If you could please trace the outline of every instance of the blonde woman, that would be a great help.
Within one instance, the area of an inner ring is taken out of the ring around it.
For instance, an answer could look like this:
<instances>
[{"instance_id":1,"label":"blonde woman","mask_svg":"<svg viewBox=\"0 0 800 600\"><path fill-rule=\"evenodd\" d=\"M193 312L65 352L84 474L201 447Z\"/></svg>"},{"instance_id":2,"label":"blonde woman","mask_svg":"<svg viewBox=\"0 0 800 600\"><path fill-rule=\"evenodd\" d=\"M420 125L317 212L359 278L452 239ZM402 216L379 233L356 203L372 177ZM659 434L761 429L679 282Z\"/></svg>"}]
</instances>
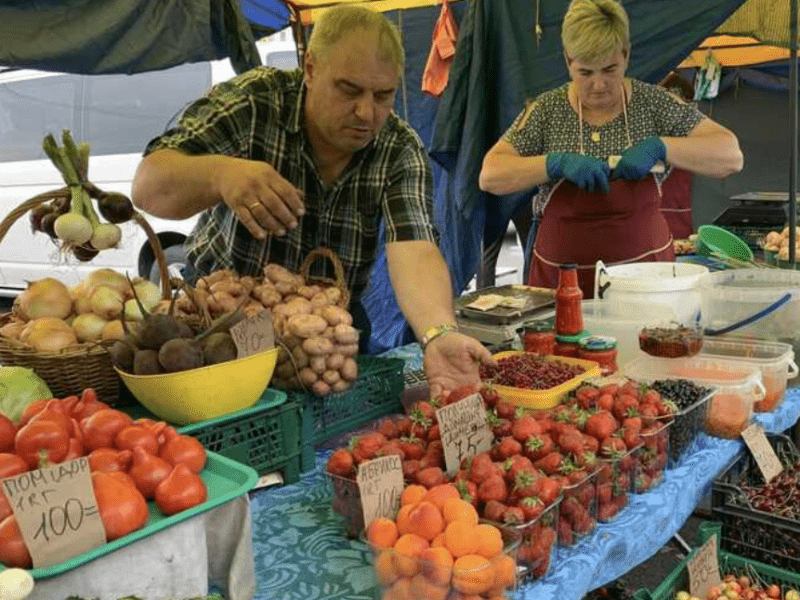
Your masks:
<instances>
[{"instance_id":1,"label":"blonde woman","mask_svg":"<svg viewBox=\"0 0 800 600\"><path fill-rule=\"evenodd\" d=\"M562 45L571 81L534 99L485 157L480 177L480 188L495 194L507 194L539 186L533 201L535 214L540 220L527 281L532 285L556 288L559 264L577 263L581 288L588 299L593 295L594 265L599 258L608 264L642 261L672 261L674 256L669 228L660 211L660 185L669 174L672 166L718 179L742 170L743 158L736 135L663 89L625 76L630 54L629 21L623 6L614 0L572 0L562 26ZM620 157L615 167L609 165L609 157Z\"/></svg>"}]
</instances>

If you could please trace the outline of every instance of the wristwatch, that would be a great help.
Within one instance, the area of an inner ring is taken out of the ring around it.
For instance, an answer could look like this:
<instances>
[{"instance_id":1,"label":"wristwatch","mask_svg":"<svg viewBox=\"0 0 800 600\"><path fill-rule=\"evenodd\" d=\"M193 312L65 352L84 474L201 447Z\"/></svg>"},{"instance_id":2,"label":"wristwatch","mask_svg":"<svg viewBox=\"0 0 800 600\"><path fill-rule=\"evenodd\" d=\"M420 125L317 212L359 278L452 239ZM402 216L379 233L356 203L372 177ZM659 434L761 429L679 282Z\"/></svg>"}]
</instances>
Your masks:
<instances>
[{"instance_id":1,"label":"wristwatch","mask_svg":"<svg viewBox=\"0 0 800 600\"><path fill-rule=\"evenodd\" d=\"M443 325L433 326L426 330L420 341L423 351L424 351L428 344L435 339L450 332L457 331L458 329L457 325L453 324L441 324Z\"/></svg>"}]
</instances>

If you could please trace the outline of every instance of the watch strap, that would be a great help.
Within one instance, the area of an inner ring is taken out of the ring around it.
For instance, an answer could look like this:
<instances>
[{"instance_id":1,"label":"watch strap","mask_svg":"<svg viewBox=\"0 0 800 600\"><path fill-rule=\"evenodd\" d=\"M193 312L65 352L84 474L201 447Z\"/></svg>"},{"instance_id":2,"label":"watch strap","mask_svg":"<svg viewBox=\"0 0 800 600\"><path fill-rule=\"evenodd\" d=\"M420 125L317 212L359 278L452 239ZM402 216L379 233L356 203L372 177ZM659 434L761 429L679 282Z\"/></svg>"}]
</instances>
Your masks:
<instances>
[{"instance_id":1,"label":"watch strap","mask_svg":"<svg viewBox=\"0 0 800 600\"><path fill-rule=\"evenodd\" d=\"M442 325L434 326L426 330L420 341L423 351L430 342L439 337L448 333L459 330L456 324L443 324Z\"/></svg>"}]
</instances>

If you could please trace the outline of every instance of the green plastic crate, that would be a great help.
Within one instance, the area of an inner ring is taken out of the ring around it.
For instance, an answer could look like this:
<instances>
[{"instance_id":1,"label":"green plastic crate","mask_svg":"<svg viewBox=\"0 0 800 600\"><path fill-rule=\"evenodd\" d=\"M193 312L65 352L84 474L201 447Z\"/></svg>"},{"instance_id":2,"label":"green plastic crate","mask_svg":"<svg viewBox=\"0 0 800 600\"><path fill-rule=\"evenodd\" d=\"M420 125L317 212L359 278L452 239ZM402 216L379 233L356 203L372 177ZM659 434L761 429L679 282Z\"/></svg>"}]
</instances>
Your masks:
<instances>
[{"instance_id":1,"label":"green plastic crate","mask_svg":"<svg viewBox=\"0 0 800 600\"><path fill-rule=\"evenodd\" d=\"M756 561L744 558L718 549L718 560L722 577L729 572L738 573L747 570L747 574L757 574L764 585L774 584L780 585L784 592L789 588L800 589L800 575ZM693 553L677 566L655 590L651 592L645 589L638 590L634 595L635 600L673 600L678 591L689 589L688 574L686 566ZM721 538L721 522L708 522L700 525L699 532L701 544L708 540L712 535L716 534L718 542Z\"/></svg>"},{"instance_id":2,"label":"green plastic crate","mask_svg":"<svg viewBox=\"0 0 800 600\"><path fill-rule=\"evenodd\" d=\"M303 410L300 402L287 400L285 392L268 388L257 404L250 408L227 415L178 428L179 432L196 438L209 450L251 467L260 475L280 470L286 484L297 482L301 471L301 428L303 421Z\"/></svg>"},{"instance_id":3,"label":"green plastic crate","mask_svg":"<svg viewBox=\"0 0 800 600\"><path fill-rule=\"evenodd\" d=\"M360 354L358 358L359 376L351 389L342 393L319 397L309 393L294 391L289 392L289 400L300 402L304 409L303 422L303 471L313 468L313 446L344 433L354 430L379 417L402 412L403 408L400 397L405 385L403 373L404 360L396 358L383 358Z\"/></svg>"}]
</instances>

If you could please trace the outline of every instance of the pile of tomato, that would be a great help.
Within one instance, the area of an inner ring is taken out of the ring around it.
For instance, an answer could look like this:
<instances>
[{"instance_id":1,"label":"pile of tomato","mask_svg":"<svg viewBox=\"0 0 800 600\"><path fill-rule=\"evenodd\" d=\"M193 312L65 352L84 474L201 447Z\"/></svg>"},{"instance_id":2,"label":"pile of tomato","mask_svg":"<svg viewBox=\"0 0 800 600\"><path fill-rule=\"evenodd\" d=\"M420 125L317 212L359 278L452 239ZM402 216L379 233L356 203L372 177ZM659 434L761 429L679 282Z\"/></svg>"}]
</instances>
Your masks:
<instances>
[{"instance_id":1,"label":"pile of tomato","mask_svg":"<svg viewBox=\"0 0 800 600\"><path fill-rule=\"evenodd\" d=\"M204 481L199 475L206 463L206 449L194 438L182 435L166 423L144 418L136 420L100 401L93 389L86 389L81 396L36 401L27 407L18 426L0 414L0 479L22 474L28 471L86 456L90 466L93 490L108 542L146 526L149 516L147 501L152 499L163 515L172 515L204 502L208 494ZM6 496L0 492L0 562L9 567L31 568L32 561Z\"/></svg>"}]
</instances>

